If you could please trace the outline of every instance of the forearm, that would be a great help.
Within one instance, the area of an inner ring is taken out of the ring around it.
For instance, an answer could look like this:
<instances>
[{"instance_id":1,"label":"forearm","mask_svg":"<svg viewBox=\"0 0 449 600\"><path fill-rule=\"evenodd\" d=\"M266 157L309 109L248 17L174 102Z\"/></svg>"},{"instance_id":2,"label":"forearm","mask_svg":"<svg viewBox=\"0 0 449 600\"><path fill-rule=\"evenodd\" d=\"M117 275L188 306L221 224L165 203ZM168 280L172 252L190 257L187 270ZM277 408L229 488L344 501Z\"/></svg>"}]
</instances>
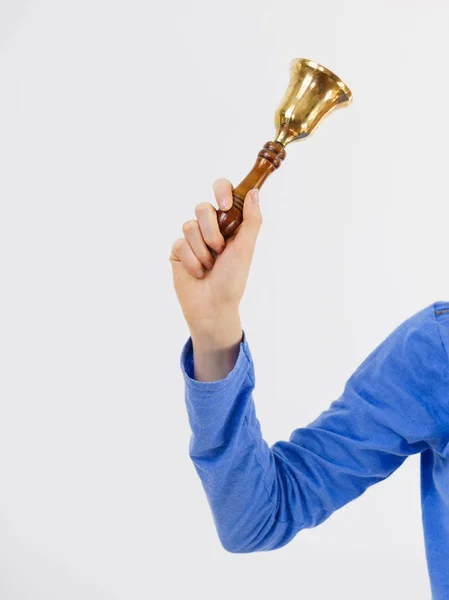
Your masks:
<instances>
[{"instance_id":1,"label":"forearm","mask_svg":"<svg viewBox=\"0 0 449 600\"><path fill-rule=\"evenodd\" d=\"M243 333L240 318L237 311L220 319L215 319L214 323L208 326L204 323L190 327L194 356L194 379L203 382L211 382L223 379L230 373L236 362Z\"/></svg>"},{"instance_id":2,"label":"forearm","mask_svg":"<svg viewBox=\"0 0 449 600\"><path fill-rule=\"evenodd\" d=\"M221 422L221 427L215 431L215 436L208 439L201 427L195 427L190 446L190 456L200 478L210 506L219 538L224 548L232 553L247 553L273 550L287 544L299 530L298 524L278 512L278 504L283 505L283 491L280 487L276 463L273 454L262 436L256 419L250 381L246 379L243 383L237 404L232 404L227 415ZM210 398L210 402L221 403L220 399ZM199 419L204 419L198 411Z\"/></svg>"},{"instance_id":3,"label":"forearm","mask_svg":"<svg viewBox=\"0 0 449 600\"><path fill-rule=\"evenodd\" d=\"M287 543L297 530L293 522L276 523L276 505L279 491L274 458L261 433L252 396L254 385L254 374L252 360L243 334L238 347L237 359L231 370L224 378L208 383L192 378L195 367L191 340L186 345L183 352L182 361L186 382L186 402L192 434L189 450L191 458L204 487L214 518L218 534L224 547L233 552L247 552L269 550Z\"/></svg>"}]
</instances>

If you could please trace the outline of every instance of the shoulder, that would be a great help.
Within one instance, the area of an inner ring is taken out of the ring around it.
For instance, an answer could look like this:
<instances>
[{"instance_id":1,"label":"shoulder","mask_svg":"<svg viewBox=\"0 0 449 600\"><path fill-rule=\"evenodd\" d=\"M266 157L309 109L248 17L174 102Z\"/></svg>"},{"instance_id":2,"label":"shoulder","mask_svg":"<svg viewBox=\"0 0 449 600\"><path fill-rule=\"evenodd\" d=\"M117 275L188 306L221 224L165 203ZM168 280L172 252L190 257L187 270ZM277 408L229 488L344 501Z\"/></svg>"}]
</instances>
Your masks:
<instances>
[{"instance_id":1,"label":"shoulder","mask_svg":"<svg viewBox=\"0 0 449 600\"><path fill-rule=\"evenodd\" d=\"M445 351L446 359L447 357L449 362L449 301L444 301L440 300L432 303L432 316L436 325L441 341L441 343Z\"/></svg>"},{"instance_id":2,"label":"shoulder","mask_svg":"<svg viewBox=\"0 0 449 600\"><path fill-rule=\"evenodd\" d=\"M358 367L357 374L373 369L383 369L397 376L408 373L418 377L424 377L424 371L429 378L429 371L438 378L449 382L449 302L436 301L408 316L393 330L382 341L365 359Z\"/></svg>"},{"instance_id":3,"label":"shoulder","mask_svg":"<svg viewBox=\"0 0 449 600\"><path fill-rule=\"evenodd\" d=\"M412 355L416 355L416 357L422 365L427 364L432 368L439 370L444 379L449 378L449 301L444 301L440 300L428 305L407 318L400 326L403 330L402 335L402 341Z\"/></svg>"},{"instance_id":4,"label":"shoulder","mask_svg":"<svg viewBox=\"0 0 449 600\"><path fill-rule=\"evenodd\" d=\"M361 364L348 381L348 389L367 402L381 409L383 420L387 413L395 423L396 430L401 432L408 440L437 439L449 432L449 369L448 348L443 341L446 332L446 343L449 342L449 303L437 301L406 317ZM448 314L447 320L444 324L438 319ZM448 309L443 313L443 306Z\"/></svg>"}]
</instances>

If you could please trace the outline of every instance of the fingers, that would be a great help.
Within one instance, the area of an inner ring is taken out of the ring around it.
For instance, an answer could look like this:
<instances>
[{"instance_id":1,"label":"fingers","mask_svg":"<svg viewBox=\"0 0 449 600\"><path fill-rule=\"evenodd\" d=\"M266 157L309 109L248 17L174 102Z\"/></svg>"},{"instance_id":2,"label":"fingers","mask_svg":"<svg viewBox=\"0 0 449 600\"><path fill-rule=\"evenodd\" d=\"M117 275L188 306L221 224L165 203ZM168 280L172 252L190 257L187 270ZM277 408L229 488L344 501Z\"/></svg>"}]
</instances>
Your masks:
<instances>
[{"instance_id":1,"label":"fingers","mask_svg":"<svg viewBox=\"0 0 449 600\"><path fill-rule=\"evenodd\" d=\"M198 278L203 278L205 274L204 269L212 270L215 260L211 250L219 255L224 250L226 243L218 225L217 212L214 206L209 203L201 203L196 206L195 213L197 220L190 220L184 223L183 228L184 238L177 239L173 246L171 252L170 259L173 263L180 262L191 275ZM216 200L222 210L229 210L233 205L232 185L227 179L219 179L214 182L213 187Z\"/></svg>"},{"instance_id":2,"label":"fingers","mask_svg":"<svg viewBox=\"0 0 449 600\"><path fill-rule=\"evenodd\" d=\"M232 206L233 202L232 185L227 179L221 178L215 181L213 185L214 194L218 205L221 210L225 211L229 210Z\"/></svg>"},{"instance_id":3,"label":"fingers","mask_svg":"<svg viewBox=\"0 0 449 600\"><path fill-rule=\"evenodd\" d=\"M193 252L205 269L211 270L214 264L214 259L203 238L198 221L194 220L191 220L184 223L183 227L183 231L185 238L188 242Z\"/></svg>"},{"instance_id":4,"label":"fingers","mask_svg":"<svg viewBox=\"0 0 449 600\"><path fill-rule=\"evenodd\" d=\"M188 241L184 238L180 238L174 242L171 252L170 259L173 262L181 262L184 268L193 276L197 278L203 278L205 274L200 261L193 251Z\"/></svg>"},{"instance_id":5,"label":"fingers","mask_svg":"<svg viewBox=\"0 0 449 600\"><path fill-rule=\"evenodd\" d=\"M205 243L218 254L222 252L225 246L225 240L219 229L216 210L211 203L201 203L196 206L195 211L201 233Z\"/></svg>"}]
</instances>

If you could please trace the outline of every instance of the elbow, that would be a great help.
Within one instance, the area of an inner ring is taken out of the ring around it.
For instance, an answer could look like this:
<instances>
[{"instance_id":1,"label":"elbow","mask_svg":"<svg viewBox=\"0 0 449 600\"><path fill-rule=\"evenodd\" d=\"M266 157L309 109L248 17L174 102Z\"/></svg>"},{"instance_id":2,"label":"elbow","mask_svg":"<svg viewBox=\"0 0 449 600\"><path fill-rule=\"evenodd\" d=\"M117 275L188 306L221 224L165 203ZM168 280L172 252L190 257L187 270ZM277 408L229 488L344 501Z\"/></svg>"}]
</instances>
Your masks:
<instances>
[{"instance_id":1,"label":"elbow","mask_svg":"<svg viewBox=\"0 0 449 600\"><path fill-rule=\"evenodd\" d=\"M247 554L256 552L262 550L263 540L250 534L245 534L241 528L236 531L233 527L234 531L220 529L222 530L217 529L218 538L223 549L232 554Z\"/></svg>"},{"instance_id":2,"label":"elbow","mask_svg":"<svg viewBox=\"0 0 449 600\"><path fill-rule=\"evenodd\" d=\"M246 554L255 552L259 549L253 546L247 542L237 537L227 536L223 535L219 535L219 539L222 547L229 553L234 554Z\"/></svg>"},{"instance_id":3,"label":"elbow","mask_svg":"<svg viewBox=\"0 0 449 600\"><path fill-rule=\"evenodd\" d=\"M222 547L228 552L234 554L248 554L258 552L264 552L276 550L286 545L291 540L287 538L282 538L284 539L274 541L270 540L266 540L265 542L257 543L244 543L236 541L231 541L227 540L226 542L221 541Z\"/></svg>"},{"instance_id":4,"label":"elbow","mask_svg":"<svg viewBox=\"0 0 449 600\"><path fill-rule=\"evenodd\" d=\"M288 544L302 528L294 525L294 523L288 522L286 523L278 524L262 535L244 537L238 536L219 536L222 547L228 552L234 554L248 554L258 552L264 552L276 550Z\"/></svg>"},{"instance_id":5,"label":"elbow","mask_svg":"<svg viewBox=\"0 0 449 600\"><path fill-rule=\"evenodd\" d=\"M234 542L229 542L223 543L222 541L222 546L228 553L237 554L246 554L253 553L259 550L256 548L252 548L246 545L242 545Z\"/></svg>"},{"instance_id":6,"label":"elbow","mask_svg":"<svg viewBox=\"0 0 449 600\"><path fill-rule=\"evenodd\" d=\"M246 554L258 552L265 552L279 549L287 545L299 532L308 527L307 521L299 525L293 521L289 520L285 521L279 521L273 520L270 524L266 523L264 527L258 529L257 533L253 532L247 535L242 535L242 532L233 532L232 534L228 531L219 535L219 537L222 547L228 552L234 554Z\"/></svg>"}]
</instances>

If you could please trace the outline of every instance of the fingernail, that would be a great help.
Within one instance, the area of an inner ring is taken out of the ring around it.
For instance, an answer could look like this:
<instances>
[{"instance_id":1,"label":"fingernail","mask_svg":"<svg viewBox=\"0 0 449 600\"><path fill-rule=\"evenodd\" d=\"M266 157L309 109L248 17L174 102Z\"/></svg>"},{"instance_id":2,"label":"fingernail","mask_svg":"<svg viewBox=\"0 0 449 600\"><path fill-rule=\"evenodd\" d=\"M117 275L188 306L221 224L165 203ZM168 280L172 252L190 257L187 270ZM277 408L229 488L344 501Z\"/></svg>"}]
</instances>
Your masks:
<instances>
[{"instance_id":1,"label":"fingernail","mask_svg":"<svg viewBox=\"0 0 449 600\"><path fill-rule=\"evenodd\" d=\"M200 278L203 278L204 277L205 273L203 269L199 269L197 272L197 276Z\"/></svg>"},{"instance_id":2,"label":"fingernail","mask_svg":"<svg viewBox=\"0 0 449 600\"><path fill-rule=\"evenodd\" d=\"M218 203L221 210L226 211L227 209L227 205L226 198L224 197L218 197Z\"/></svg>"},{"instance_id":3,"label":"fingernail","mask_svg":"<svg viewBox=\"0 0 449 600\"><path fill-rule=\"evenodd\" d=\"M256 189L253 189L251 193L251 197L252 203L256 205L259 204L259 190L255 188Z\"/></svg>"}]
</instances>

